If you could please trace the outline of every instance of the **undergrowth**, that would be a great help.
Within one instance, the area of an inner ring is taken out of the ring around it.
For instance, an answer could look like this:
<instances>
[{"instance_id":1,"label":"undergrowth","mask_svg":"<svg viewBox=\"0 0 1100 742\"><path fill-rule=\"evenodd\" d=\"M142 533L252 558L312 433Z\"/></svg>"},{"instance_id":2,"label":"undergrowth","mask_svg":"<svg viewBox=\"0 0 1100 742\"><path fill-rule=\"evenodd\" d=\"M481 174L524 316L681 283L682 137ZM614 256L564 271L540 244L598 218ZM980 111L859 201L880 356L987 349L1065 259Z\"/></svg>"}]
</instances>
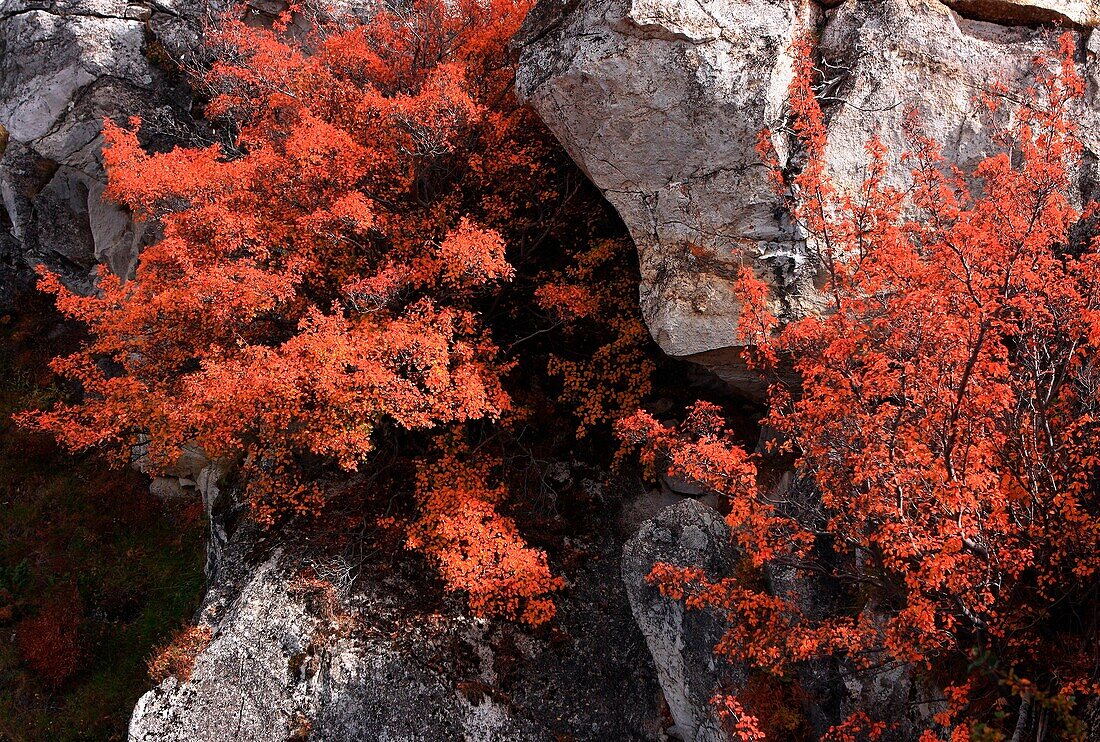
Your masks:
<instances>
[{"instance_id":1,"label":"undergrowth","mask_svg":"<svg viewBox=\"0 0 1100 742\"><path fill-rule=\"evenodd\" d=\"M72 456L58 449L46 435L19 429L11 422L10 413L46 402L60 393L43 363L64 341L45 302L37 302L21 319L0 315L0 741L123 740L135 699L152 685L145 668L153 648L167 639L195 610L203 584L202 514L197 502L163 503L148 493L148 480L134 472L110 469L93 455Z\"/></svg>"}]
</instances>

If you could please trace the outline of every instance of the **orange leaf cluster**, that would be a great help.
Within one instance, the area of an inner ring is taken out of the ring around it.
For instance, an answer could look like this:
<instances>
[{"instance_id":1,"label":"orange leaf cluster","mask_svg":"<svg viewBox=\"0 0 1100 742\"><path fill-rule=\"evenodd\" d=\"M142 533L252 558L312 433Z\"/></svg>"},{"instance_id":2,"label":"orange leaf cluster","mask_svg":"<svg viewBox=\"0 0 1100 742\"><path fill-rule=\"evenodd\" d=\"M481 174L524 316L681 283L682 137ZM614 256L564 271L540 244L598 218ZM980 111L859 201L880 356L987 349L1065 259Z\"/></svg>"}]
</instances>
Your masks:
<instances>
[{"instance_id":1,"label":"orange leaf cluster","mask_svg":"<svg viewBox=\"0 0 1100 742\"><path fill-rule=\"evenodd\" d=\"M715 708L717 717L724 727L732 733L732 738L741 742L756 742L760 740L764 740L766 736L760 727L757 719L746 711L736 697L728 695L720 695L711 700L711 704Z\"/></svg>"},{"instance_id":2,"label":"orange leaf cluster","mask_svg":"<svg viewBox=\"0 0 1100 742\"><path fill-rule=\"evenodd\" d=\"M781 325L769 306L767 287L747 269L741 277L742 337L755 345L746 358L772 382L768 425L784 437L803 475L813 478L820 496L810 503L757 488L755 462L724 434L715 411L699 407L680 430L668 430L641 413L623 426L623 435L669 460L671 468L729 496L733 537L756 566L796 564L808 574L830 573L860 597L855 614L814 620L802 607L738 576L710 584L701 574L661 565L651 575L668 595L722 610L732 623L718 650L779 674L815 656L840 655L859 668L882 656L931 674L962 667L952 682L951 712L928 738L964 732L982 709L972 704L1006 669L1041 683L1045 694L1068 694L1097 682L1095 626L1074 617L1094 611L1100 566L1100 425L1100 246L1090 230L1096 215L1077 206L1073 183L1082 161L1074 113L1085 91L1066 35L1060 60L1037 60L1040 80L1029 101L1014 107L1002 140L1005 152L988 157L968 175L946 166L935 143L920 135L917 117L910 117L909 188L889 186L887 152L877 140L868 144L867 178L854 193L834 185L826 166L824 118L813 92L814 70L806 47L791 91L792 125L806 162L793 177L775 172L781 194L798 194L789 204L820 264L828 313ZM835 560L822 563L807 547L828 543ZM994 658L995 671L968 661L968 650ZM782 365L795 369L798 386L783 381ZM776 166L765 136L762 155Z\"/></svg>"},{"instance_id":3,"label":"orange leaf cluster","mask_svg":"<svg viewBox=\"0 0 1100 742\"><path fill-rule=\"evenodd\" d=\"M222 144L150 154L141 145L141 121L105 125L108 195L162 235L143 252L135 275L125 280L102 271L95 296L78 296L47 272L40 281L64 314L87 327L89 339L75 354L55 360L53 368L83 390L81 400L22 416L24 422L50 432L72 449L108 448L124 462L138 449L148 470L171 465L183 444L198 447L211 458L231 462L261 522L318 511L326 494L321 483L367 467L380 438L498 419L512 408L500 378L508 370L480 312L513 272L506 252L549 195L541 168L550 158L545 132L513 98L513 55L508 46L530 4L511 0L414 0L397 8L375 8L367 24L320 25L304 39L284 33L290 14L269 31L226 19L211 33L220 57L200 82L212 93L206 116L227 118L238 135ZM421 516L410 539L435 559L449 585L468 592L475 610L540 623L554 611L545 594L556 588L542 553L526 546L513 523L495 511L503 493L472 479L474 472L442 487L424 485Z\"/></svg>"},{"instance_id":4,"label":"orange leaf cluster","mask_svg":"<svg viewBox=\"0 0 1100 742\"><path fill-rule=\"evenodd\" d=\"M496 353L469 301L511 276L499 225L534 186L514 197L480 185L534 155L516 145L496 171L480 153L515 135L523 123L506 100L512 72L503 48L525 12L515 3L439 3L425 0L402 12L379 12L369 24L335 32L321 27L306 47L272 32L226 20L214 41L233 52L211 69L205 81L216 92L207 114L231 114L242 128L231 148L215 146L149 155L140 147L137 130L106 124L109 196L162 227L164 237L145 250L135 276L128 281L103 273L95 297L74 295L50 274L41 281L63 312L87 325L92 339L78 353L55 362L55 369L83 385L84 401L27 417L74 448L146 441L152 463L169 463L183 442L195 443L210 455L243 459L259 505L309 509L308 486L296 476L304 457L325 457L353 472L372 449L372 433L382 423L417 429L500 415L510 405L500 385Z\"/></svg>"},{"instance_id":5,"label":"orange leaf cluster","mask_svg":"<svg viewBox=\"0 0 1100 742\"><path fill-rule=\"evenodd\" d=\"M596 426L608 425L638 407L651 390L655 366L649 354L650 336L638 312L636 275L629 270L628 254L634 249L627 240L602 240L578 255L564 270L546 277L534 294L538 305L561 323L571 348L570 355L552 354L548 361L548 372L561 380L563 388L559 398L572 410L578 421L577 436L583 438Z\"/></svg>"},{"instance_id":6,"label":"orange leaf cluster","mask_svg":"<svg viewBox=\"0 0 1100 742\"><path fill-rule=\"evenodd\" d=\"M492 469L483 456L475 458L466 445L450 444L430 463L423 463L418 473L417 486L422 516L409 530L409 546L424 552L436 565L448 588L465 592L474 613L486 616L500 616L538 627L553 617L555 609L549 594L564 587L564 582L550 573L544 553L527 546L512 521L497 512L507 493L503 485L495 484Z\"/></svg>"}]
</instances>

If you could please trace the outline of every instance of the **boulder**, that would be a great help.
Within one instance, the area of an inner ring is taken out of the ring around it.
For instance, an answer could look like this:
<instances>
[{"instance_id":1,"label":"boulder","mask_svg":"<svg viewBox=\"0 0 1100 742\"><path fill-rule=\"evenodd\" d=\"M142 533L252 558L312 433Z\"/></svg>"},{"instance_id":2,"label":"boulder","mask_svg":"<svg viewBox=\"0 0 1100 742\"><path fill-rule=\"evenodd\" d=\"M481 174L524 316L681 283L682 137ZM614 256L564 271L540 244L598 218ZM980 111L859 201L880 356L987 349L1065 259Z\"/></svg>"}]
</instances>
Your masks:
<instances>
[{"instance_id":1,"label":"boulder","mask_svg":"<svg viewBox=\"0 0 1100 742\"><path fill-rule=\"evenodd\" d=\"M11 0L0 11L0 125L6 133L7 146L0 149L0 203L10 230L31 263L43 262L62 273L74 286L90 286L89 272L100 262L123 276L130 272L143 237L140 230L134 230L126 213L103 199L104 177L100 160L102 118L123 117L149 112L161 72L145 56L146 24L155 12L172 12L170 4L154 7L117 0Z\"/></svg>"},{"instance_id":2,"label":"boulder","mask_svg":"<svg viewBox=\"0 0 1100 742\"><path fill-rule=\"evenodd\" d=\"M772 275L776 290L796 304L813 295L807 282L812 279L796 229L777 208L767 172L760 165L754 149L760 128L780 118L791 73L790 49L795 40L821 20L821 9L807 0L752 0L736 3L688 0L583 0L563 3L547 0L532 15L518 41L522 52L516 87L622 216L636 242L642 275L640 305L652 335L665 352L676 357L695 357L732 346L739 315L731 284L746 256Z\"/></svg>"},{"instance_id":3,"label":"boulder","mask_svg":"<svg viewBox=\"0 0 1100 742\"><path fill-rule=\"evenodd\" d=\"M171 500L182 499L186 497L191 493L185 490L179 479L175 477L156 477L151 480L149 487L150 493L156 497L165 500Z\"/></svg>"},{"instance_id":4,"label":"boulder","mask_svg":"<svg viewBox=\"0 0 1100 742\"><path fill-rule=\"evenodd\" d=\"M719 688L734 688L744 684L744 670L716 656L714 649L724 631L723 620L707 611L687 611L681 602L663 596L646 578L657 563L703 569L712 580L732 574L736 561L729 530L721 515L696 500L687 499L665 509L642 525L623 548L622 575L633 614L644 636L657 670L657 675L675 726L669 733L687 742L717 742L727 739L709 703Z\"/></svg>"},{"instance_id":5,"label":"boulder","mask_svg":"<svg viewBox=\"0 0 1100 742\"><path fill-rule=\"evenodd\" d=\"M516 87L620 213L631 232L641 260L641 309L654 339L667 354L700 362L741 392L758 397L764 390L741 362L737 334L739 308L731 287L737 271L745 264L771 285L774 310L788 319L822 310L815 288L818 267L770 181L754 146L761 130L783 131L793 42L811 32L826 85L820 92L828 123L828 162L839 186L850 189L861 181L865 142L875 133L895 152L903 150L902 119L910 107L921 115L926 133L945 143L947 158L964 167L995 149L975 96L1000 81L1010 97L1019 96L1033 83L1035 55L1057 50L1057 36L1068 28L1077 36L1086 73L1097 80L1096 4L1085 0L959 0L950 7L935 0L823 3L794 0L747 0L736 4L709 0L541 0L517 41L521 55ZM1084 112L1086 144L1097 153L1097 85L1092 85ZM784 165L796 165L793 143L777 133L772 141ZM1082 192L1090 192L1094 174L1081 173ZM893 167L894 178L905 179L905 167Z\"/></svg>"},{"instance_id":6,"label":"boulder","mask_svg":"<svg viewBox=\"0 0 1100 742\"><path fill-rule=\"evenodd\" d=\"M437 740L538 740L548 738L529 725L515 719L488 697L473 702L443 682L436 674L407 660L392 639L342 636L338 617L316 587L287 573L277 555L249 573L241 591L230 603L208 602L203 620L214 626L213 640L195 661L189 681L169 678L139 700L129 727L129 742L285 742L289 739L356 740L364 739Z\"/></svg>"},{"instance_id":7,"label":"boulder","mask_svg":"<svg viewBox=\"0 0 1100 742\"><path fill-rule=\"evenodd\" d=\"M211 642L198 656L188 679L168 678L140 699L131 718L129 742L277 741L314 739L335 742L363 740L492 741L575 739L649 740L659 738L659 688L645 643L635 624L618 570L623 539L611 528L593 542L570 542L569 548L584 556L569 573L570 588L558 598L554 624L538 632L471 617L461 600L439 599L434 581L425 579L424 562L370 546L355 560L312 549L317 533L282 532L273 553L270 535L249 521L216 463L202 469L197 480L211 523L207 573L211 581L196 621L212 629Z\"/></svg>"}]
</instances>

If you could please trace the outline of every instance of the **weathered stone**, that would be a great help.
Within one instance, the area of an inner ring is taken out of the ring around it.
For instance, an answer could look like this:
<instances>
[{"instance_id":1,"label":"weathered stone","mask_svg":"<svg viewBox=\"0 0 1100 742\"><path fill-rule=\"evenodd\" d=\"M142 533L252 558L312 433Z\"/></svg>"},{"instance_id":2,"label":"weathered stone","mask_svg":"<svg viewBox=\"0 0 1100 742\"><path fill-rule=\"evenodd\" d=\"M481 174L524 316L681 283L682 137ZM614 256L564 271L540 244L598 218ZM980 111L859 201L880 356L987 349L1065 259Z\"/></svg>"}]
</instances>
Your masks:
<instances>
[{"instance_id":1,"label":"weathered stone","mask_svg":"<svg viewBox=\"0 0 1100 742\"><path fill-rule=\"evenodd\" d=\"M644 522L654 517L663 510L682 501L682 497L671 492L659 488L641 492L624 504L620 521L620 529L629 536L637 532Z\"/></svg>"},{"instance_id":2,"label":"weathered stone","mask_svg":"<svg viewBox=\"0 0 1100 742\"><path fill-rule=\"evenodd\" d=\"M1068 26L1094 27L1100 24L1100 8L1094 0L947 0L947 4L965 16L1005 25L1035 25L1045 23L1051 23Z\"/></svg>"},{"instance_id":3,"label":"weathered stone","mask_svg":"<svg viewBox=\"0 0 1100 742\"><path fill-rule=\"evenodd\" d=\"M701 497L711 493L711 490L704 487L689 479L668 474L662 474L659 480L662 489L675 494L688 497Z\"/></svg>"},{"instance_id":4,"label":"weathered stone","mask_svg":"<svg viewBox=\"0 0 1100 742\"><path fill-rule=\"evenodd\" d=\"M793 41L819 22L822 11L810 2L756 0L740 3L678 1L659 3L625 0L587 0L564 7L556 17L549 7L533 16L519 42L523 52L516 86L625 219L638 249L642 270L641 307L654 338L670 356L693 356L732 345L738 314L731 283L743 261L749 258L771 273L793 302L811 294L802 285L812 277L799 250L796 230L777 209L767 174L754 150L760 128L782 115L786 89L791 77L790 49Z\"/></svg>"},{"instance_id":5,"label":"weathered stone","mask_svg":"<svg viewBox=\"0 0 1100 742\"><path fill-rule=\"evenodd\" d=\"M725 630L720 618L707 611L686 611L682 603L663 596L646 578L657 563L702 569L713 579L729 576L736 564L728 527L720 515L697 501L689 499L667 508L645 523L623 548L622 576L636 621L646 639L675 727L671 732L686 742L716 742L727 739L708 702L719 687L736 687L745 681L743 670L717 657L714 649Z\"/></svg>"},{"instance_id":6,"label":"weathered stone","mask_svg":"<svg viewBox=\"0 0 1100 742\"><path fill-rule=\"evenodd\" d=\"M104 265L113 273L120 276L130 276L136 267L136 259L145 242L146 228L143 223L133 223L128 212L104 198L105 184L97 180L89 184L87 205L88 213L88 225L91 235L94 256L97 263Z\"/></svg>"},{"instance_id":7,"label":"weathered stone","mask_svg":"<svg viewBox=\"0 0 1100 742\"><path fill-rule=\"evenodd\" d=\"M30 243L36 245L38 255L47 259L49 263L74 272L81 270L86 273L95 266L94 243L91 231L88 207L89 199L89 178L80 171L67 166L56 168L48 183L34 195L30 217L22 227L28 235Z\"/></svg>"},{"instance_id":8,"label":"weathered stone","mask_svg":"<svg viewBox=\"0 0 1100 742\"><path fill-rule=\"evenodd\" d=\"M203 497L211 523L208 575L212 579L198 619L213 628L213 640L197 659L189 683L169 679L140 699L131 721L130 742L202 742L206 740L282 740L307 738L335 742L359 740L552 740L556 738L644 740L659 738L659 690L645 644L634 622L619 571L622 538L611 529L598 542L578 544L589 556L570 576L571 588L558 599L558 613L549 635L533 636L507 624L474 619L455 605L420 606L428 587L418 567L413 585L391 554L354 568L340 557L314 555L306 540L289 536L274 556L267 557L262 532L244 517L231 488L220 486L221 470L213 463L202 470L195 485ZM332 584L332 595L303 589L303 568Z\"/></svg>"},{"instance_id":9,"label":"weathered stone","mask_svg":"<svg viewBox=\"0 0 1100 742\"><path fill-rule=\"evenodd\" d=\"M1035 57L1042 55L1056 56L1061 28L1003 26L960 16L934 0L887 0L874 4L847 2L834 11L819 41L818 52L831 77L823 103L830 121L827 155L831 172L841 186L852 190L862 181L866 158L862 145L875 135L895 154L907 149L903 126L909 110L918 113L921 131L942 144L945 157L965 170L1000 149L979 95L993 93L994 84L1005 85L1009 97L1025 97L1025 91L1036 83ZM1087 131L1097 123L1097 113L1089 101L1082 111L1082 122ZM896 182L906 181L908 171L897 162L891 173Z\"/></svg>"},{"instance_id":10,"label":"weathered stone","mask_svg":"<svg viewBox=\"0 0 1100 742\"><path fill-rule=\"evenodd\" d=\"M401 740L540 740L548 737L514 718L488 697L474 703L443 683L439 677L404 658L391 639L341 637L332 617L312 602L310 596L295 589L293 577L280 568L277 556L252 571L239 595L227 605L208 605L207 620L216 627L210 645L198 656L188 682L170 678L141 698L132 717L128 738L133 742L285 742L295 732L308 731L311 739L333 740L388 739Z\"/></svg>"},{"instance_id":11,"label":"weathered stone","mask_svg":"<svg viewBox=\"0 0 1100 742\"><path fill-rule=\"evenodd\" d=\"M146 25L159 15L179 19L170 2L136 6L123 0L9 0L0 7L0 123L7 146L0 148L0 192L10 225L3 225L20 244L28 263L44 262L76 288L90 290L92 268L102 263L123 277L131 272L144 235L131 226L128 213L103 199L105 177L100 159L102 121L105 117L124 119L165 105L155 99L168 95L163 74L146 55ZM198 25L201 14L194 12L186 24Z\"/></svg>"},{"instance_id":12,"label":"weathered stone","mask_svg":"<svg viewBox=\"0 0 1100 742\"><path fill-rule=\"evenodd\" d=\"M213 462L202 468L196 476L196 488L201 498L209 529L208 533L206 563L204 571L208 579L213 580L219 577L219 572L226 562L226 553L229 549L230 540L237 528L242 514L247 505L238 501L233 491L222 487L221 482L229 467L221 463Z\"/></svg>"},{"instance_id":13,"label":"weathered stone","mask_svg":"<svg viewBox=\"0 0 1100 742\"><path fill-rule=\"evenodd\" d=\"M175 477L156 477L150 483L149 490L152 495L165 500L181 499L191 494L186 492L179 479Z\"/></svg>"},{"instance_id":14,"label":"weathered stone","mask_svg":"<svg viewBox=\"0 0 1100 742\"><path fill-rule=\"evenodd\" d=\"M1070 0L960 0L957 13L935 0L847 1L834 8L791 0L750 0L741 3L631 0L544 0L530 17L520 39L519 90L621 214L640 254L642 310L652 335L666 353L700 362L740 390L757 396L763 390L741 362L736 336L739 308L731 287L736 271L746 264L771 285L775 311L792 318L821 310L816 262L771 184L754 147L760 130L783 131L793 41L812 31L827 83L821 94L828 122L828 161L839 186L849 188L861 181L865 142L875 133L896 153L905 149L901 120L911 107L920 113L926 133L944 143L947 158L964 167L993 151L989 124L980 117L976 96L996 82L1006 85L1009 97L1020 96L1034 81L1034 59L1040 53L1056 53L1060 28L1034 26L1036 20L1059 20L1082 40L1086 73L1096 79L1096 3ZM1095 84L1084 109L1085 142L1097 151ZM777 133L772 140L784 164L796 164L791 141ZM1090 189L1093 175L1081 173L1082 191ZM903 179L906 169L898 164L893 177Z\"/></svg>"}]
</instances>

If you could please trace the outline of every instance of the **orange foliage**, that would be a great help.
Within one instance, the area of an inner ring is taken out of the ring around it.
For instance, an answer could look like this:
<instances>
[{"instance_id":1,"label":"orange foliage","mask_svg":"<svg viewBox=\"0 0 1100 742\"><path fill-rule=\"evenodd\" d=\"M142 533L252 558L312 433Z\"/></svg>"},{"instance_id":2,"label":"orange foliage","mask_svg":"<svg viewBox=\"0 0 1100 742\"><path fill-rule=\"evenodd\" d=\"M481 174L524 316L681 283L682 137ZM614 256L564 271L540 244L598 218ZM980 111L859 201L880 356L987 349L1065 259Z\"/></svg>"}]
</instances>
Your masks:
<instances>
[{"instance_id":1,"label":"orange foliage","mask_svg":"<svg viewBox=\"0 0 1100 742\"><path fill-rule=\"evenodd\" d=\"M211 643L212 631L207 625L197 625L183 628L176 633L169 642L155 651L148 661L147 668L150 678L158 683L169 677L175 677L183 683L190 680L196 658Z\"/></svg>"},{"instance_id":2,"label":"orange foliage","mask_svg":"<svg viewBox=\"0 0 1100 742\"><path fill-rule=\"evenodd\" d=\"M470 606L479 615L507 617L536 627L554 616L554 605L548 595L564 586L564 582L550 573L544 553L526 545L512 521L501 515L497 509L507 495L506 487L496 481L485 456L474 457L467 446L459 444L443 445L440 454L430 463L421 464L417 479L417 489L422 517L409 528L408 544L423 552L438 565L440 574L449 588L467 593Z\"/></svg>"},{"instance_id":3,"label":"orange foliage","mask_svg":"<svg viewBox=\"0 0 1100 742\"><path fill-rule=\"evenodd\" d=\"M1009 672L1031 679L1047 695L1085 694L1097 684L1095 626L1077 617L1093 612L1100 566L1100 458L1100 245L1078 231L1094 218L1074 205L1073 176L1082 161L1074 114L1084 90L1068 35L1063 40L1064 61L1038 60L1041 82L1030 103L1016 106L1003 140L1007 152L984 159L968 178L945 165L935 143L919 135L915 116L910 124L912 189L902 191L887 184L886 150L876 141L869 142L867 178L856 193L835 187L826 168L824 119L812 91L813 69L806 48L791 92L793 128L805 153L805 166L788 182L775 170L781 193L798 192L790 205L820 263L828 313L779 326L762 283L746 269L741 282L743 338L755 345L747 360L772 381L768 425L783 435L802 472L815 480L820 498L810 502L757 488L757 459L736 447L715 410L700 405L679 430L668 430L643 413L623 425L622 433L652 455L667 455L671 469L728 495L734 539L756 566L785 564L812 574L829 573L852 588L862 611L814 620L793 600L734 577L710 584L701 573L660 565L651 576L668 595L724 611L731 625L717 650L775 673L788 672L800 661L836 654L859 668L888 657L950 682L950 707L927 737L964 736L981 709L974 701ZM794 367L801 384L793 389L777 372L783 363ZM809 547L831 545L835 561L821 562ZM1030 698L1034 690L1008 692Z\"/></svg>"},{"instance_id":4,"label":"orange foliage","mask_svg":"<svg viewBox=\"0 0 1100 742\"><path fill-rule=\"evenodd\" d=\"M735 740L742 742L755 742L766 738L765 734L760 727L758 719L746 711L736 697L728 695L721 695L716 697L711 701L719 720Z\"/></svg>"},{"instance_id":5,"label":"orange foliage","mask_svg":"<svg viewBox=\"0 0 1100 742\"><path fill-rule=\"evenodd\" d=\"M109 196L162 230L162 237L144 251L134 277L126 281L102 271L96 296L76 296L48 273L40 281L64 313L88 327L90 339L76 354L54 361L56 371L81 385L84 399L23 417L75 449L110 448L127 462L134 446L147 445L149 469L170 465L183 444L196 445L212 458L236 462L255 516L266 524L288 514L315 513L323 502L325 476L362 470L382 435L459 427L467 422L498 419L511 408L500 378L507 369L478 309L514 272L506 257L510 236L522 232L549 195L541 169L550 152L543 131L514 100L512 55L507 45L529 6L512 0L414 0L398 9L377 9L367 25L320 26L306 41L225 19L212 39L223 55L201 81L214 93L205 114L231 118L240 134L230 143L150 155L140 146L140 121L105 127ZM426 488L412 540L437 560L449 585L468 591L475 610L541 622L554 610L543 594L556 586L542 554L526 546L512 523L494 510L502 494L472 481L469 487Z\"/></svg>"},{"instance_id":6,"label":"orange foliage","mask_svg":"<svg viewBox=\"0 0 1100 742\"><path fill-rule=\"evenodd\" d=\"M655 367L647 349L652 340L638 313L637 278L629 269L628 252L634 249L627 240L602 240L576 256L572 264L560 273L548 276L535 293L537 304L561 322L575 357L550 356L548 364L549 375L561 378L563 389L560 396L579 420L577 435L582 438L595 426L608 425L638 407L650 392Z\"/></svg>"},{"instance_id":7,"label":"orange foliage","mask_svg":"<svg viewBox=\"0 0 1100 742\"><path fill-rule=\"evenodd\" d=\"M824 738L825 742L875 742L883 737L887 730L887 725L881 721L872 721L865 711L860 710L854 713L840 723L830 728Z\"/></svg>"}]
</instances>

